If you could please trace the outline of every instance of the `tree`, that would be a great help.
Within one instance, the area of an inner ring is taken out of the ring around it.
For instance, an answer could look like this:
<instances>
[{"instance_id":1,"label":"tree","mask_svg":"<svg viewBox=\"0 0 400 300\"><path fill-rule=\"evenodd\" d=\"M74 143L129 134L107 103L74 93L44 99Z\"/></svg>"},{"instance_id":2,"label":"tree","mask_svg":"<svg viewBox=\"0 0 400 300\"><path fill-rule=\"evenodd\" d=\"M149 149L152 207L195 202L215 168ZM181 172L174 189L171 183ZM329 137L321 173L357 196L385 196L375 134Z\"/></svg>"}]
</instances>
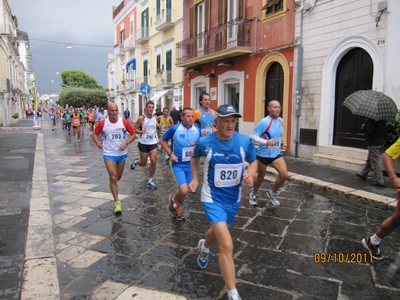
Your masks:
<instances>
[{"instance_id":1,"label":"tree","mask_svg":"<svg viewBox=\"0 0 400 300\"><path fill-rule=\"evenodd\" d=\"M104 89L96 89L74 88L64 88L60 93L59 97L59 101L60 105L65 107L67 103L69 106L78 107L84 106L87 107L93 106L94 104L100 107L105 107L107 104L107 96Z\"/></svg>"},{"instance_id":2,"label":"tree","mask_svg":"<svg viewBox=\"0 0 400 300\"><path fill-rule=\"evenodd\" d=\"M103 87L98 85L96 80L91 76L81 71L77 70L69 70L67 71L63 71L61 74L62 84L61 84L63 88L67 87L71 87L93 89L103 89Z\"/></svg>"}]
</instances>

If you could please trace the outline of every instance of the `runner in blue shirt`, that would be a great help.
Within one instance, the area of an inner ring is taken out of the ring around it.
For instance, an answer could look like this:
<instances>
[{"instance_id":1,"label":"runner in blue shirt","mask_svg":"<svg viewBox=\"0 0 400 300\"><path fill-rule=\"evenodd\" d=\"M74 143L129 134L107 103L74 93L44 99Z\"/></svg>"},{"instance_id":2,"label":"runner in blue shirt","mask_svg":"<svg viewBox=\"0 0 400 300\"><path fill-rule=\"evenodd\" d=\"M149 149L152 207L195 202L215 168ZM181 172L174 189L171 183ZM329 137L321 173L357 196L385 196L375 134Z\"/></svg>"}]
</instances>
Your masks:
<instances>
[{"instance_id":1,"label":"runner in blue shirt","mask_svg":"<svg viewBox=\"0 0 400 300\"><path fill-rule=\"evenodd\" d=\"M192 108L184 108L181 115L182 123L177 124L169 128L165 134L159 140L160 144L164 150L169 156L172 163L172 167L173 173L178 184L178 188L176 192L170 195L169 200L169 209L176 219L180 221L186 220L180 211L180 207L186 198L188 191L188 185L192 179L192 175L190 165L191 156L195 145L200 136L200 131L198 127L193 124L193 115L194 113ZM169 149L168 142L171 138L173 141L173 152Z\"/></svg>"},{"instance_id":2,"label":"runner in blue shirt","mask_svg":"<svg viewBox=\"0 0 400 300\"><path fill-rule=\"evenodd\" d=\"M233 258L233 242L228 227L234 220L240 206L242 181L247 185L253 185L253 177L257 169L256 150L251 140L248 136L235 132L237 118L241 116L232 105L225 104L218 107L215 122L218 131L200 138L195 147L191 162L192 174L192 180L188 187L191 192L195 192L198 186L198 170L201 157L205 156L204 169L204 181L201 192L201 201L207 220L211 224L211 228L207 231L205 238L200 240L198 244L199 255L197 260L199 267L203 269L207 267L209 259L209 249L216 240L219 246L219 263L228 293L228 299L241 299L236 288L235 268ZM245 164L246 160L250 164L245 172Z\"/></svg>"},{"instance_id":3,"label":"runner in blue shirt","mask_svg":"<svg viewBox=\"0 0 400 300\"><path fill-rule=\"evenodd\" d=\"M263 181L266 174L266 169L269 164L279 173L272 188L273 189L267 191L267 196L271 199L271 203L276 206L280 205L277 194L279 189L283 186L288 176L288 173L286 163L280 152L280 150L283 145L282 139L283 131L283 119L279 117L281 110L281 106L279 102L275 100L269 102L268 107L269 115L261 120L251 134L251 140L260 144L257 150L258 169L257 173L257 177L253 185L253 189L249 195L249 201L250 205L257 206L257 192Z\"/></svg>"}]
</instances>

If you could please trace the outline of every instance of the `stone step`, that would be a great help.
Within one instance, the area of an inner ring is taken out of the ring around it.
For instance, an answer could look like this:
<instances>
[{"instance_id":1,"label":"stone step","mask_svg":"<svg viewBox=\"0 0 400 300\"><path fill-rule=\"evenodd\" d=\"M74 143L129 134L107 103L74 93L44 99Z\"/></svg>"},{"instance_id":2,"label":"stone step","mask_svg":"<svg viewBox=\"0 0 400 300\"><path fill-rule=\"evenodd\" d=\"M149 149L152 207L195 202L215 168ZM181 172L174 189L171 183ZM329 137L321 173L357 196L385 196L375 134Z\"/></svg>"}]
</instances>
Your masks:
<instances>
[{"instance_id":1,"label":"stone step","mask_svg":"<svg viewBox=\"0 0 400 300\"><path fill-rule=\"evenodd\" d=\"M319 164L333 167L357 172L361 171L362 168L365 163L365 161L366 155L363 160L359 160L345 157L343 156L339 156L319 153L318 154L314 154L313 159L313 161L317 164Z\"/></svg>"},{"instance_id":2,"label":"stone step","mask_svg":"<svg viewBox=\"0 0 400 300\"><path fill-rule=\"evenodd\" d=\"M360 160L364 162L365 162L366 159L368 154L368 150L364 149L355 148L338 146L319 146L318 149L318 154L332 155L335 156L351 159L356 160Z\"/></svg>"}]
</instances>

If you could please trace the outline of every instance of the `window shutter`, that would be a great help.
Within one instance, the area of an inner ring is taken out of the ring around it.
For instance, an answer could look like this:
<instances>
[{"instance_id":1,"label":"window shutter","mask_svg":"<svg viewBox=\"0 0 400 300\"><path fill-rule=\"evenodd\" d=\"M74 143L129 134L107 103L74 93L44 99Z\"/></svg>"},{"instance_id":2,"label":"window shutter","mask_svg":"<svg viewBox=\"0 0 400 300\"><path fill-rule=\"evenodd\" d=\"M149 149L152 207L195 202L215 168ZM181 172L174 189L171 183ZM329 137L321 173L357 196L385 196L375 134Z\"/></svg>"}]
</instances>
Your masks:
<instances>
[{"instance_id":1,"label":"window shutter","mask_svg":"<svg viewBox=\"0 0 400 300\"><path fill-rule=\"evenodd\" d=\"M238 16L240 20L244 19L245 17L245 8L246 10L245 4L245 0L239 0L239 16Z\"/></svg>"},{"instance_id":2,"label":"window shutter","mask_svg":"<svg viewBox=\"0 0 400 300\"><path fill-rule=\"evenodd\" d=\"M210 12L210 0L205 0L205 4L204 7L205 5L204 19L205 31L209 30L210 15L209 10Z\"/></svg>"},{"instance_id":3,"label":"window shutter","mask_svg":"<svg viewBox=\"0 0 400 300\"><path fill-rule=\"evenodd\" d=\"M189 15L190 13L189 19L190 17L189 22L190 24L189 25L190 37L193 37L194 36L195 26L194 28L196 20L194 17L195 10L194 7L190 7L190 10Z\"/></svg>"},{"instance_id":4,"label":"window shutter","mask_svg":"<svg viewBox=\"0 0 400 300\"><path fill-rule=\"evenodd\" d=\"M220 26L224 24L226 24L227 20L227 0L219 0L218 5L218 25Z\"/></svg>"}]
</instances>

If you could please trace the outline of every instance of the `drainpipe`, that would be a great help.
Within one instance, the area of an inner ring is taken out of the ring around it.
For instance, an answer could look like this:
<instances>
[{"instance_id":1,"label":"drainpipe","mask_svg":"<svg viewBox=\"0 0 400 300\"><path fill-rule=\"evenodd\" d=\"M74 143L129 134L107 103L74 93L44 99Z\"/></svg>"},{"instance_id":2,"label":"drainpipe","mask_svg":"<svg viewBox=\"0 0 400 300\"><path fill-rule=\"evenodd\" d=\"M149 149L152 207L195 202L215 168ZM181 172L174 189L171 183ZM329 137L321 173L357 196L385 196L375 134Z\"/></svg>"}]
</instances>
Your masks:
<instances>
[{"instance_id":1,"label":"drainpipe","mask_svg":"<svg viewBox=\"0 0 400 300\"><path fill-rule=\"evenodd\" d=\"M298 151L300 135L300 118L301 114L302 92L302 80L303 58L302 36L303 30L303 1L301 2L300 17L300 32L298 40L297 53L297 65L296 88L296 116L297 120L296 125L296 132L295 153L295 157L298 158Z\"/></svg>"}]
</instances>

